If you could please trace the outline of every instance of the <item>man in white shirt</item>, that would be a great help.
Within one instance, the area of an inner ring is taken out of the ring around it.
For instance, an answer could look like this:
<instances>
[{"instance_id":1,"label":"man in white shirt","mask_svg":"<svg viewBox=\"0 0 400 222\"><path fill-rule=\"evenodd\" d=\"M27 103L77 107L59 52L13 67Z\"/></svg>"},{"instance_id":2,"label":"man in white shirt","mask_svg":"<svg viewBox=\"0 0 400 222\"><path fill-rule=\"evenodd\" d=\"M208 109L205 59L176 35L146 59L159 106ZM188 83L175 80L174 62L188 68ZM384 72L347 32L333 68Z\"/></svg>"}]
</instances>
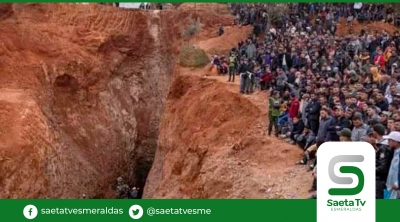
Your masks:
<instances>
[{"instance_id":1,"label":"man in white shirt","mask_svg":"<svg viewBox=\"0 0 400 222\"><path fill-rule=\"evenodd\" d=\"M399 179L400 175L399 171L400 165L400 132L395 131L393 132L392 132L388 135L383 137L383 139L388 139L390 148L394 149L394 153L393 157L389 171L388 177L386 183L386 185L388 193L387 198L390 199L399 199Z\"/></svg>"}]
</instances>

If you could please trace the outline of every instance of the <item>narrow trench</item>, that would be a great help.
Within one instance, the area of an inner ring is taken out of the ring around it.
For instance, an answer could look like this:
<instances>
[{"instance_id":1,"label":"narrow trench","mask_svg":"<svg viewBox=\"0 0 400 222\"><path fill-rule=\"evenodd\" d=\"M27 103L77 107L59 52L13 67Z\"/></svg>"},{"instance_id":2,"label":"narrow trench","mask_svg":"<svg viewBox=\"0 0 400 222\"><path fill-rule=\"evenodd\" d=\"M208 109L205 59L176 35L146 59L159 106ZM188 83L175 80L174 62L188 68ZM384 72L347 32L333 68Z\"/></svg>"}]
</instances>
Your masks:
<instances>
[{"instance_id":1,"label":"narrow trench","mask_svg":"<svg viewBox=\"0 0 400 222\"><path fill-rule=\"evenodd\" d=\"M159 131L158 131L160 123L158 119L158 121L151 123L153 130L149 134L146 138L139 140L136 144L136 151L134 155L140 157L135 159L133 177L134 179L132 182L135 186L139 188L138 199L142 199L143 193L148 175L152 167L154 160L156 150L158 145L157 140L158 142ZM155 41L155 48L159 49L160 45L160 23L159 25L160 19L159 10L155 10L150 12L151 14L149 20L149 31L151 35ZM153 52L154 54L154 58L159 57L159 52L157 50ZM156 64L151 64L152 69L154 66Z\"/></svg>"},{"instance_id":2,"label":"narrow trench","mask_svg":"<svg viewBox=\"0 0 400 222\"><path fill-rule=\"evenodd\" d=\"M135 171L133 172L133 176L134 180L132 182L139 190L138 195L138 199L142 199L144 188L145 187L147 178L152 166L154 159L155 150L156 150L158 145L154 144L149 146L147 145L139 145L138 148L141 149L148 149L148 151L154 151L154 154L150 156L140 156L142 157L136 159L135 166ZM156 138L152 138L156 140L158 139Z\"/></svg>"},{"instance_id":3,"label":"narrow trench","mask_svg":"<svg viewBox=\"0 0 400 222\"><path fill-rule=\"evenodd\" d=\"M135 183L138 188L139 186L138 199L142 199L144 187L146 184L146 180L149 173L152 165L153 165L153 160L151 161L149 161L144 158L139 158L137 161L137 166L139 166L135 171L134 173L136 178L134 181L134 185Z\"/></svg>"},{"instance_id":4,"label":"narrow trench","mask_svg":"<svg viewBox=\"0 0 400 222\"><path fill-rule=\"evenodd\" d=\"M162 54L166 52L161 50L162 46L162 34L163 26L167 26L163 20L158 9L153 11L149 11L148 26L149 33L154 39L154 49L151 54L150 59L146 61L148 63L147 76L140 82L143 84L152 84L156 83L156 85L144 86L144 90L143 95L152 102L154 98L158 105L140 102L135 105L141 109L136 113L134 117L137 121L137 125L138 133L134 150L130 157L133 162L127 168L123 169L130 172L121 172L123 177L128 178L128 180L124 181L131 189L134 187L139 188L137 196L137 199L142 199L147 179L153 165L156 151L158 147L159 129L161 118L165 110L162 108L165 104L165 98L173 81L173 75L165 76L165 69L162 69L161 65L167 62L174 64L170 55ZM144 112L157 112L152 114L149 122L143 119ZM116 177L112 187L116 192L117 185ZM167 86L166 86L157 82L160 81L168 82ZM148 93L147 90L153 90L153 93Z\"/></svg>"}]
</instances>

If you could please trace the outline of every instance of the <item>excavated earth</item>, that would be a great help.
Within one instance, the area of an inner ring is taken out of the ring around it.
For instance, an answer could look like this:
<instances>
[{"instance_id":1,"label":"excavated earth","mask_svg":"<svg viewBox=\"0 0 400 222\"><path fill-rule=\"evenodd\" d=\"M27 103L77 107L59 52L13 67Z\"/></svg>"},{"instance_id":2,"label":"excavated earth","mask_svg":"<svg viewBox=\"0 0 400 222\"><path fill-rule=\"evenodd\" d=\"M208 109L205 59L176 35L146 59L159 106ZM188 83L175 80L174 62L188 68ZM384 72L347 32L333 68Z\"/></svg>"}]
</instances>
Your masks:
<instances>
[{"instance_id":1,"label":"excavated earth","mask_svg":"<svg viewBox=\"0 0 400 222\"><path fill-rule=\"evenodd\" d=\"M226 35L216 38L216 30L220 23L226 26L232 23L233 17L228 14L227 5L213 4L183 4L176 10L150 11L128 10L93 4L0 4L0 116L0 198L77 198L83 193L96 198L113 198L116 178L122 176L130 186L144 187L144 198L305 198L312 179L304 167L293 165L302 156L299 149L280 140L264 135L267 121L267 96L264 92L248 96L238 94L238 84L227 84L225 77L216 76L204 77L204 68L193 69L179 67L177 61L180 45L184 43L182 32L190 21L199 17L203 29L188 41L205 50L207 54L225 53L239 41L247 37L251 29L247 27L226 27Z\"/></svg>"},{"instance_id":2,"label":"excavated earth","mask_svg":"<svg viewBox=\"0 0 400 222\"><path fill-rule=\"evenodd\" d=\"M179 33L180 27L175 22L179 13L163 12L155 12L147 13L136 10L126 10L95 4L86 5L76 4L1 4L0 37L0 124L0 198L36 198L40 197L61 198L76 198L85 193L92 197L113 197L113 184L117 177L123 176L130 185L143 186L157 146L158 126L165 98L172 80L176 62L174 56L165 56L178 54L176 43L180 37Z\"/></svg>"},{"instance_id":3,"label":"excavated earth","mask_svg":"<svg viewBox=\"0 0 400 222\"><path fill-rule=\"evenodd\" d=\"M301 153L299 149L275 138L265 135L265 131L267 111L267 95L263 93L247 96L243 96L238 93L238 84L226 84L226 78L209 78L193 75L191 71L180 75L176 78L169 94L165 112L161 122L158 148L151 172L146 183L144 198L305 198L312 178L303 167L293 165L299 160Z\"/></svg>"}]
</instances>

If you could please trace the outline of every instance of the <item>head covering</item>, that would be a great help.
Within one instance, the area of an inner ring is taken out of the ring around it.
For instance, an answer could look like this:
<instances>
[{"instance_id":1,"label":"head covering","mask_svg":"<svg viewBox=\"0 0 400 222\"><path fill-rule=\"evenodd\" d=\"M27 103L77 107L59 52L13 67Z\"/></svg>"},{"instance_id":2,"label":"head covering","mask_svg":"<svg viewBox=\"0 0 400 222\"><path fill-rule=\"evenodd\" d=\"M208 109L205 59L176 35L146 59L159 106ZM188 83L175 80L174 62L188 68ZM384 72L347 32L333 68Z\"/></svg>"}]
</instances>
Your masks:
<instances>
[{"instance_id":1,"label":"head covering","mask_svg":"<svg viewBox=\"0 0 400 222\"><path fill-rule=\"evenodd\" d=\"M393 155L392 163L398 163L396 164L392 164L389 170L386 183L387 190L388 190L390 195L389 199L397 199L399 198L399 194L398 190L394 189L392 189L394 184L395 185L399 186L399 160L400 162L399 157L400 150L396 149L394 152L394 157ZM390 139L397 141L400 140L400 133L398 132L392 132L387 136Z\"/></svg>"},{"instance_id":2,"label":"head covering","mask_svg":"<svg viewBox=\"0 0 400 222\"><path fill-rule=\"evenodd\" d=\"M378 135L383 136L385 133L385 127L381 124L380 123L373 126L373 131L375 131Z\"/></svg>"},{"instance_id":3,"label":"head covering","mask_svg":"<svg viewBox=\"0 0 400 222\"><path fill-rule=\"evenodd\" d=\"M354 114L352 120L362 120L362 114L358 112Z\"/></svg>"},{"instance_id":4,"label":"head covering","mask_svg":"<svg viewBox=\"0 0 400 222\"><path fill-rule=\"evenodd\" d=\"M370 126L367 130L366 135L368 135L368 136L374 133L372 132L374 131Z\"/></svg>"},{"instance_id":5,"label":"head covering","mask_svg":"<svg viewBox=\"0 0 400 222\"><path fill-rule=\"evenodd\" d=\"M339 135L343 137L351 138L351 134L352 134L351 130L347 128L345 128L341 130Z\"/></svg>"},{"instance_id":6,"label":"head covering","mask_svg":"<svg viewBox=\"0 0 400 222\"><path fill-rule=\"evenodd\" d=\"M388 135L382 137L385 139L392 140L400 143L400 132L393 131L395 132L392 132Z\"/></svg>"}]
</instances>

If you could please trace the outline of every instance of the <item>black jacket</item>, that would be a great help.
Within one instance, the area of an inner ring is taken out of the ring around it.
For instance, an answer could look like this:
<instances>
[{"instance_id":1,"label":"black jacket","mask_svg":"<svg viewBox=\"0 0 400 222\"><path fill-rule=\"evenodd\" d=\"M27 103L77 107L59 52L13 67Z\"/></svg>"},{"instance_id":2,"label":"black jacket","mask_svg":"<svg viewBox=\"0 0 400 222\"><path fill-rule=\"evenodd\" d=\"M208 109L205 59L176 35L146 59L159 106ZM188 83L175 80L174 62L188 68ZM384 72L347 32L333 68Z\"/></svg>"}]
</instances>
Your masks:
<instances>
[{"instance_id":1,"label":"black jacket","mask_svg":"<svg viewBox=\"0 0 400 222\"><path fill-rule=\"evenodd\" d=\"M298 67L294 67L297 68L302 68L306 66L307 64L307 59L305 58L299 58L299 62Z\"/></svg>"},{"instance_id":2,"label":"black jacket","mask_svg":"<svg viewBox=\"0 0 400 222\"><path fill-rule=\"evenodd\" d=\"M319 102L317 101L314 101L310 102L307 108L306 112L308 112L308 118L312 120L318 120L319 118L321 106Z\"/></svg>"},{"instance_id":3,"label":"black jacket","mask_svg":"<svg viewBox=\"0 0 400 222\"><path fill-rule=\"evenodd\" d=\"M378 143L377 146L378 148L376 152L376 180L382 181L386 181L389 171L391 163L393 156L393 151L389 146L382 144Z\"/></svg>"},{"instance_id":4,"label":"black jacket","mask_svg":"<svg viewBox=\"0 0 400 222\"><path fill-rule=\"evenodd\" d=\"M351 126L349 119L348 119L344 117L343 117L339 119L338 120L336 126L337 126L341 127L336 130L339 132L343 129L346 128L350 128L350 124Z\"/></svg>"},{"instance_id":5,"label":"black jacket","mask_svg":"<svg viewBox=\"0 0 400 222\"><path fill-rule=\"evenodd\" d=\"M376 106L380 108L382 112L383 111L388 111L388 107L389 105L385 97L382 101L376 103Z\"/></svg>"},{"instance_id":6,"label":"black jacket","mask_svg":"<svg viewBox=\"0 0 400 222\"><path fill-rule=\"evenodd\" d=\"M398 61L398 57L394 55L392 55L388 60L386 64L386 66L387 70L391 70L392 65Z\"/></svg>"},{"instance_id":7,"label":"black jacket","mask_svg":"<svg viewBox=\"0 0 400 222\"><path fill-rule=\"evenodd\" d=\"M342 129L346 128L350 128L350 122L347 118L343 117L339 119L336 116L334 119L334 123L329 127L328 131L330 131L331 135L331 141L339 141L339 134Z\"/></svg>"},{"instance_id":8,"label":"black jacket","mask_svg":"<svg viewBox=\"0 0 400 222\"><path fill-rule=\"evenodd\" d=\"M339 141L339 136L337 134L336 129L336 125L338 121L336 117L332 117L332 119L329 125L328 126L326 140L329 141Z\"/></svg>"},{"instance_id":9,"label":"black jacket","mask_svg":"<svg viewBox=\"0 0 400 222\"><path fill-rule=\"evenodd\" d=\"M219 58L215 58L217 59L213 59L215 60L213 61L214 65L220 66L221 64L221 62Z\"/></svg>"},{"instance_id":10,"label":"black jacket","mask_svg":"<svg viewBox=\"0 0 400 222\"><path fill-rule=\"evenodd\" d=\"M279 60L278 68L279 66L281 69L283 61L283 57L285 54L285 58L287 66L290 68L292 67L291 55L289 53L283 54L284 53L278 55L278 62Z\"/></svg>"},{"instance_id":11,"label":"black jacket","mask_svg":"<svg viewBox=\"0 0 400 222\"><path fill-rule=\"evenodd\" d=\"M254 72L254 63L253 62L249 62L248 65L248 71L252 73Z\"/></svg>"},{"instance_id":12,"label":"black jacket","mask_svg":"<svg viewBox=\"0 0 400 222\"><path fill-rule=\"evenodd\" d=\"M296 79L296 77L294 73L288 73L287 75L288 79L287 82L291 84L294 84Z\"/></svg>"},{"instance_id":13,"label":"black jacket","mask_svg":"<svg viewBox=\"0 0 400 222\"><path fill-rule=\"evenodd\" d=\"M249 71L249 69L248 64L243 63L239 65L239 73L244 73L248 71Z\"/></svg>"},{"instance_id":14,"label":"black jacket","mask_svg":"<svg viewBox=\"0 0 400 222\"><path fill-rule=\"evenodd\" d=\"M305 126L304 125L303 121L301 119L297 124L293 124L293 128L292 132L294 135L297 134L302 134Z\"/></svg>"},{"instance_id":15,"label":"black jacket","mask_svg":"<svg viewBox=\"0 0 400 222\"><path fill-rule=\"evenodd\" d=\"M368 48L371 53L375 51L376 49L380 44L377 40L375 40L370 43Z\"/></svg>"}]
</instances>

